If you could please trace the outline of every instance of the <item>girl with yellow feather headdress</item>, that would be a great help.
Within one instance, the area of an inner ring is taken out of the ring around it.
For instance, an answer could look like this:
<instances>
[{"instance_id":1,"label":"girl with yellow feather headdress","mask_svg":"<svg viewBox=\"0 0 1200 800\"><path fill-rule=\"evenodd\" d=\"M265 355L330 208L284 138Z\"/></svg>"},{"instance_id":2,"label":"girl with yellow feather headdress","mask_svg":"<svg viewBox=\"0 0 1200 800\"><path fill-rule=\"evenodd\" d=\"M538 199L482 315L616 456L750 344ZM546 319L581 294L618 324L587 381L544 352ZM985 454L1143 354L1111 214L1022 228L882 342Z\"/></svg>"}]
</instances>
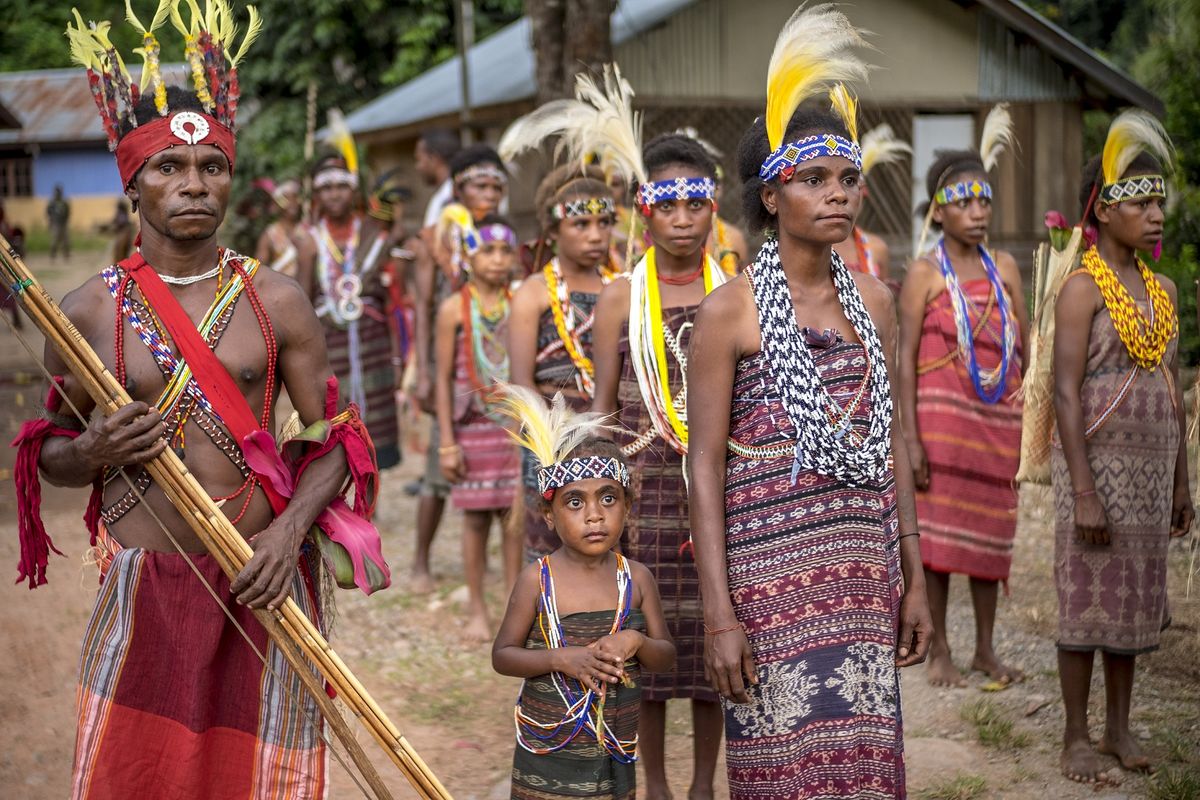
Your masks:
<instances>
[{"instance_id":1,"label":"girl with yellow feather headdress","mask_svg":"<svg viewBox=\"0 0 1200 800\"><path fill-rule=\"evenodd\" d=\"M521 427L514 439L532 455L538 490L537 508L560 539L560 545L525 568L518 577L493 649L493 664L498 673L526 679L515 709L517 745L512 766L512 798L587 797L631 800L635 797L641 672L670 669L675 657L655 579L646 567L612 551L620 541L631 500L630 472L615 443L599 436L605 430L601 414L573 412L560 393L549 406L536 391L512 385L503 393L502 407Z\"/></svg>"},{"instance_id":2,"label":"girl with yellow feather headdress","mask_svg":"<svg viewBox=\"0 0 1200 800\"><path fill-rule=\"evenodd\" d=\"M649 566L663 592L668 624L680 655L673 673L648 677L643 694L643 751L647 797L669 795L663 748L667 700L690 699L694 729L693 794L707 795L711 792L720 740L721 721L717 695L704 675L702 656L704 641L695 567L690 553L687 496L683 465L689 442L686 409L689 336L700 301L728 278L706 247L715 211L715 163L701 144L684 134L662 134L641 149L639 124L630 107L631 90L619 79L607 86L609 124L599 128L603 135L592 137L602 162L636 185L636 206L653 243L625 279L613 281L604 289L597 304L593 339L596 382L593 410L617 414L625 434L621 439L636 482L625 553Z\"/></svg>"},{"instance_id":3,"label":"girl with yellow feather headdress","mask_svg":"<svg viewBox=\"0 0 1200 800\"><path fill-rule=\"evenodd\" d=\"M971 669L983 672L1002 685L1020 679L1020 671L1001 662L995 653L992 636L1000 583L1008 580L1017 521L1015 484L1021 439L1022 392L1028 320L1019 268L1010 254L986 248L993 190L987 177L1012 136L1011 116L1003 103L987 114L979 149L941 152L928 172L929 207L926 228L941 231L934 248L910 264L900 295L900 391L915 485L917 518L921 528L921 549L934 625L927 677L936 686L963 686L967 683L952 661L945 623L951 574L966 575L970 582L977 634ZM963 514L964 501L977 513Z\"/></svg>"},{"instance_id":4,"label":"girl with yellow feather headdress","mask_svg":"<svg viewBox=\"0 0 1200 800\"><path fill-rule=\"evenodd\" d=\"M1136 655L1156 649L1168 618L1166 577L1168 538L1188 533L1194 516L1189 487L1183 399L1178 377L1177 289L1169 278L1152 272L1138 254L1153 251L1161 243L1166 195L1164 168L1171 166L1172 148L1160 124L1145 111L1125 111L1113 121L1102 154L1086 164L1081 194L1083 224L1095 227L1096 240L1060 288L1055 308L1053 380L1058 442L1049 455L1055 500L1055 579L1059 600L1058 650L1066 716L1062 766L1067 778L1092 783L1108 768L1088 739L1088 691L1096 650L1103 654L1106 689L1105 734L1098 746L1100 753L1115 755L1126 769L1146 770L1150 767L1128 725Z\"/></svg>"},{"instance_id":5,"label":"girl with yellow feather headdress","mask_svg":"<svg viewBox=\"0 0 1200 800\"><path fill-rule=\"evenodd\" d=\"M747 220L769 237L750 267L703 301L691 341L688 398L691 525L703 601L707 670L723 697L730 798L905 797L898 668L924 660L930 626L913 506L911 475L888 369L896 354L892 292L874 276L850 271L832 246L848 238L861 204L861 147L856 138L855 99L844 82L864 80L867 68L856 52L865 42L843 14L830 4L798 10L780 33L768 70L766 114L743 137L738 156ZM809 98L817 101L814 108L797 110Z\"/></svg>"}]
</instances>

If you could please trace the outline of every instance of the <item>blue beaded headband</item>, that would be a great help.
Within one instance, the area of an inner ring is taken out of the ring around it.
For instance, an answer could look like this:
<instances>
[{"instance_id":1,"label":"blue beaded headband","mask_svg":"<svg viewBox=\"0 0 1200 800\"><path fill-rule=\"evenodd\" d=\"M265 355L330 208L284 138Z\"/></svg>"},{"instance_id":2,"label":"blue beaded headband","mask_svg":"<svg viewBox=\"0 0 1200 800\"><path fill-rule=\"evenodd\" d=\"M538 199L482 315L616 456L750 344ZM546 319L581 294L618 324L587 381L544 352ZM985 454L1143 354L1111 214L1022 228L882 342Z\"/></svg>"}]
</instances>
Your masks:
<instances>
[{"instance_id":1,"label":"blue beaded headband","mask_svg":"<svg viewBox=\"0 0 1200 800\"><path fill-rule=\"evenodd\" d=\"M637 197L638 204L644 209L649 209L663 200L714 199L716 189L715 182L710 178L692 178L678 177L673 179L643 184L639 186Z\"/></svg>"},{"instance_id":2,"label":"blue beaded headband","mask_svg":"<svg viewBox=\"0 0 1200 800\"><path fill-rule=\"evenodd\" d=\"M1165 178L1160 175L1140 175L1123 179L1111 184L1107 184L1102 187L1099 196L1102 201L1107 204L1114 204L1129 200L1142 199L1155 197L1160 198L1166 198Z\"/></svg>"},{"instance_id":3,"label":"blue beaded headband","mask_svg":"<svg viewBox=\"0 0 1200 800\"><path fill-rule=\"evenodd\" d=\"M587 479L602 478L609 478L619 483L624 487L628 487L630 478L628 469L622 461L616 458L596 456L587 456L562 461L540 469L537 474L539 491L546 500L550 500L556 490L571 483Z\"/></svg>"},{"instance_id":4,"label":"blue beaded headband","mask_svg":"<svg viewBox=\"0 0 1200 800\"><path fill-rule=\"evenodd\" d=\"M974 180L967 182L960 182L946 185L934 195L934 202L938 205L946 205L960 201L975 198L991 199L993 195L992 187L986 181Z\"/></svg>"},{"instance_id":5,"label":"blue beaded headband","mask_svg":"<svg viewBox=\"0 0 1200 800\"><path fill-rule=\"evenodd\" d=\"M762 180L769 181L780 175L785 183L789 181L799 163L825 156L839 156L850 160L857 168L862 169L861 147L855 142L834 134L822 134L807 137L795 142L784 144L771 153L763 163L759 175Z\"/></svg>"}]
</instances>

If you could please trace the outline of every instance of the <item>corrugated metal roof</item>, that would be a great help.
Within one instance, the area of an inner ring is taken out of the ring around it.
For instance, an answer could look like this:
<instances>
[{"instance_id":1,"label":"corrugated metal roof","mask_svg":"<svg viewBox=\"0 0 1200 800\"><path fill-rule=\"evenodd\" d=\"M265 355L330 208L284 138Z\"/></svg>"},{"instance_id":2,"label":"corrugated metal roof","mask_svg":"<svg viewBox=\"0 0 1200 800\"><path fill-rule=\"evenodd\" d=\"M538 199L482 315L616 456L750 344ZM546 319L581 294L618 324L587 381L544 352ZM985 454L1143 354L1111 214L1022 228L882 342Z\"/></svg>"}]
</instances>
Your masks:
<instances>
[{"instance_id":1,"label":"corrugated metal roof","mask_svg":"<svg viewBox=\"0 0 1200 800\"><path fill-rule=\"evenodd\" d=\"M470 100L472 105L481 107L533 98L535 91L535 62L529 17L523 17L472 47L468 54ZM351 131L358 134L402 126L458 111L462 105L459 56L455 56L408 82L384 94L349 115L347 121ZM612 17L611 30L614 45L618 45L692 4L696 0L621 0Z\"/></svg>"},{"instance_id":2,"label":"corrugated metal roof","mask_svg":"<svg viewBox=\"0 0 1200 800\"><path fill-rule=\"evenodd\" d=\"M0 130L0 144L42 144L104 142L105 136L84 69L80 67L48 70L0 73L0 101L16 118L20 125L20 130ZM170 83L181 83L184 76L180 65L163 65L164 78ZM140 68L130 66L130 72L136 82L140 73Z\"/></svg>"}]
</instances>

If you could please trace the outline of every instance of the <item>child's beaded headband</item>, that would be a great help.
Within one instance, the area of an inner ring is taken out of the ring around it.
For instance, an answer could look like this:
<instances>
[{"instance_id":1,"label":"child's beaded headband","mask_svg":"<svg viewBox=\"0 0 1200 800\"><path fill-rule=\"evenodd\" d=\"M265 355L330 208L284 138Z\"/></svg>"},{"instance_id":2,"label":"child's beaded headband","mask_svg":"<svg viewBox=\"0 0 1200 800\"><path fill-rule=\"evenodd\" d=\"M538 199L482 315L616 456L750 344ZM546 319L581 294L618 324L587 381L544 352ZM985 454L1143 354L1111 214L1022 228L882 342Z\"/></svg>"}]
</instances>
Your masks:
<instances>
[{"instance_id":1,"label":"child's beaded headband","mask_svg":"<svg viewBox=\"0 0 1200 800\"><path fill-rule=\"evenodd\" d=\"M628 469L624 463L617 458L594 456L567 459L539 469L537 474L539 491L545 500L550 500L557 489L578 481L590 479L610 479L616 481L623 487L628 488L630 478Z\"/></svg>"},{"instance_id":2,"label":"child's beaded headband","mask_svg":"<svg viewBox=\"0 0 1200 800\"><path fill-rule=\"evenodd\" d=\"M501 169L492 163L479 163L468 166L453 176L453 184L458 185L481 178L491 178L497 180L503 185L507 185L508 175Z\"/></svg>"},{"instance_id":3,"label":"child's beaded headband","mask_svg":"<svg viewBox=\"0 0 1200 800\"><path fill-rule=\"evenodd\" d=\"M552 206L550 212L552 219L559 221L570 218L589 215L615 214L616 207L612 197L592 197L578 199L573 201L559 203Z\"/></svg>"},{"instance_id":4,"label":"child's beaded headband","mask_svg":"<svg viewBox=\"0 0 1200 800\"><path fill-rule=\"evenodd\" d=\"M974 198L981 198L990 200L993 196L993 191L991 186L987 181L973 180L944 185L934 196L934 202L938 205L942 206Z\"/></svg>"},{"instance_id":5,"label":"child's beaded headband","mask_svg":"<svg viewBox=\"0 0 1200 800\"><path fill-rule=\"evenodd\" d=\"M494 223L478 227L478 231L479 245L475 247L475 253L484 244L492 242L502 242L507 244L515 250L518 244L516 235L512 228L504 224L498 223Z\"/></svg>"}]
</instances>

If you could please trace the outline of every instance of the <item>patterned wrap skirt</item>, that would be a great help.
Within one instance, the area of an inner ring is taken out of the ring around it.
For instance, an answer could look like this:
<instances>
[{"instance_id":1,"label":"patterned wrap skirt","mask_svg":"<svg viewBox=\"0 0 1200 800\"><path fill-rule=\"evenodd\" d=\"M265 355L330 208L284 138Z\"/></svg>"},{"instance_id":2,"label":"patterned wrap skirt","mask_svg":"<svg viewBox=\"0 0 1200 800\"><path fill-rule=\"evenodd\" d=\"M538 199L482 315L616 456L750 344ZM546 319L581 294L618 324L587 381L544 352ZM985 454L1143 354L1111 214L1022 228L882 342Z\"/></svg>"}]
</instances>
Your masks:
<instances>
[{"instance_id":1,"label":"patterned wrap skirt","mask_svg":"<svg viewBox=\"0 0 1200 800\"><path fill-rule=\"evenodd\" d=\"M748 689L750 704L724 703L728 777L732 800L799 798L893 799L906 797L898 671L894 663L901 580L895 494L891 474L877 486L852 486L803 468L792 481L793 456L739 455L731 451L727 460L726 519L729 590L737 618L747 632L760 683ZM745 446L793 445L797 438L763 354L742 360L736 369L730 438ZM851 401L867 370L863 346L843 342L831 332L809 337L810 346L830 394L843 406ZM866 397L852 416L854 428L864 432L870 423Z\"/></svg>"},{"instance_id":2,"label":"patterned wrap skirt","mask_svg":"<svg viewBox=\"0 0 1200 800\"><path fill-rule=\"evenodd\" d=\"M397 465L400 461L398 412L395 398L396 380L392 331L386 318L374 307L368 306L356 325L357 342L352 345L352 337L348 330L325 324L325 336L330 364L339 382L342 399L346 401L353 399L351 393L352 381L351 358L356 355L361 375L364 406L360 410L374 444L379 468L384 469Z\"/></svg>"},{"instance_id":3,"label":"patterned wrap skirt","mask_svg":"<svg viewBox=\"0 0 1200 800\"><path fill-rule=\"evenodd\" d=\"M703 658L704 637L698 575L690 546L690 517L681 456L656 436L646 447L629 459L632 505L627 518L623 551L629 558L645 565L654 575L662 601L664 615L677 652L674 672L648 675L644 683L644 699L654 702L686 697L715 703L720 698L705 676ZM623 328L619 344L623 363L618 391L619 421L626 434L618 438L623 445L651 427L650 415L643 404L629 350L627 328ZM686 353L697 305L664 309L664 323ZM669 384L672 396L679 392L683 378L677 361L668 353Z\"/></svg>"},{"instance_id":4,"label":"patterned wrap skirt","mask_svg":"<svg viewBox=\"0 0 1200 800\"><path fill-rule=\"evenodd\" d=\"M183 555L115 547L84 635L78 691L78 723L72 792L73 800L127 800L131 798L249 798L253 800L321 800L325 797L328 759L322 736L323 718L299 679L248 608L235 603L226 577L210 554L190 554L190 559L271 666L267 669L192 571ZM293 580L292 596L309 619L318 619L316 589L309 578L312 559L304 556Z\"/></svg>"},{"instance_id":5,"label":"patterned wrap skirt","mask_svg":"<svg viewBox=\"0 0 1200 800\"><path fill-rule=\"evenodd\" d=\"M962 574L985 580L1008 581L1017 521L1017 495L1014 481L1019 460L1022 421L1020 347L1008 367L1006 389L999 402L990 405L978 396L960 353L950 294L944 291L927 305L920 339L917 373L917 426L929 466L929 490L915 494L923 565L937 572ZM977 313L971 316L976 358L983 369L993 369L1002 362L1000 311L993 298L988 279L962 282L963 291ZM979 319L986 310L986 323Z\"/></svg>"},{"instance_id":6,"label":"patterned wrap skirt","mask_svg":"<svg viewBox=\"0 0 1200 800\"><path fill-rule=\"evenodd\" d=\"M1055 500L1055 551L1054 572L1059 604L1058 646L1065 650L1110 652L1130 656L1158 649L1161 632L1169 622L1167 603L1167 561L1175 468L1180 438L1173 380L1160 368L1152 372L1134 367L1105 309L1093 316L1081 399L1085 426L1102 417L1106 419L1087 441L1087 455L1097 494L1106 512L1112 542L1108 545L1090 545L1077 540L1074 524L1074 490L1063 452L1057 441L1051 451L1051 474ZM1171 363L1178 340L1170 343L1162 364ZM1150 313L1143 301L1142 313Z\"/></svg>"},{"instance_id":7,"label":"patterned wrap skirt","mask_svg":"<svg viewBox=\"0 0 1200 800\"><path fill-rule=\"evenodd\" d=\"M548 800L552 798L606 798L612 800L634 800L636 793L636 765L619 763L585 731L581 731L565 747L553 753L535 754L518 745L514 753L511 797L515 800ZM641 696L639 687L640 667L635 659L626 663L625 669L635 686L629 687L619 683L608 687L603 713L605 727L622 741L636 737ZM566 710L549 674L524 681L519 701L523 712L542 724L552 725L561 719ZM614 610L570 614L561 620L567 646L585 646L608 634L612 626ZM645 619L640 609L633 609L624 628L645 631ZM526 649L546 649L535 623L526 642ZM561 732L541 743L547 747L559 745L564 737Z\"/></svg>"}]
</instances>

